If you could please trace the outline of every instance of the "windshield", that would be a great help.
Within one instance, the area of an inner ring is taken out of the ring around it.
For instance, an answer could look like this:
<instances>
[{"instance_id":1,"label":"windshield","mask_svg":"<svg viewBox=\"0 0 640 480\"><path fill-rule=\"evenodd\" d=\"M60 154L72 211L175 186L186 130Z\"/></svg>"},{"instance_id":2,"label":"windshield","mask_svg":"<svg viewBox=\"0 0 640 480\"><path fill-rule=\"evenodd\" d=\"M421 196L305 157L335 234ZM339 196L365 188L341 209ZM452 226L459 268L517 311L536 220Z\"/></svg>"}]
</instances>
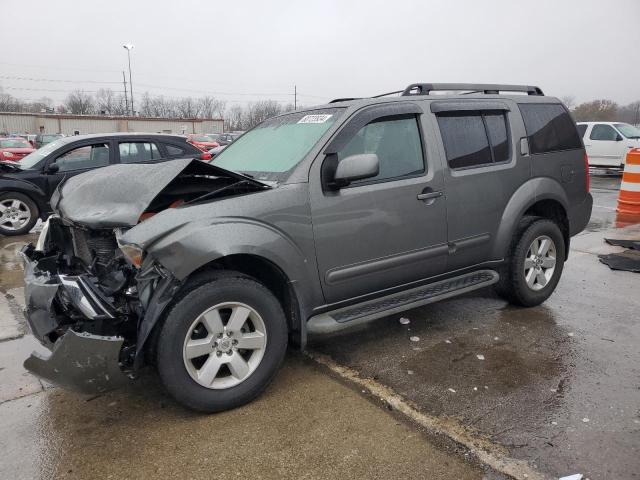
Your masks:
<instances>
[{"instance_id":1,"label":"windshield","mask_svg":"<svg viewBox=\"0 0 640 480\"><path fill-rule=\"evenodd\" d=\"M0 148L32 148L31 144L26 140L22 138L10 138L8 139L0 139Z\"/></svg>"},{"instance_id":2,"label":"windshield","mask_svg":"<svg viewBox=\"0 0 640 480\"><path fill-rule=\"evenodd\" d=\"M16 163L23 169L28 169L32 168L44 158L64 143L64 140L61 138L57 140L46 144L46 145L24 157Z\"/></svg>"},{"instance_id":3,"label":"windshield","mask_svg":"<svg viewBox=\"0 0 640 480\"><path fill-rule=\"evenodd\" d=\"M338 108L327 109L294 113L273 118L265 121L233 142L210 163L235 172L248 172L260 179L269 180L276 180L299 163L337 119L341 115L342 109Z\"/></svg>"},{"instance_id":4,"label":"windshield","mask_svg":"<svg viewBox=\"0 0 640 480\"><path fill-rule=\"evenodd\" d=\"M621 123L617 123L619 124L614 124L617 129L627 138L640 138L640 130L632 125Z\"/></svg>"}]
</instances>

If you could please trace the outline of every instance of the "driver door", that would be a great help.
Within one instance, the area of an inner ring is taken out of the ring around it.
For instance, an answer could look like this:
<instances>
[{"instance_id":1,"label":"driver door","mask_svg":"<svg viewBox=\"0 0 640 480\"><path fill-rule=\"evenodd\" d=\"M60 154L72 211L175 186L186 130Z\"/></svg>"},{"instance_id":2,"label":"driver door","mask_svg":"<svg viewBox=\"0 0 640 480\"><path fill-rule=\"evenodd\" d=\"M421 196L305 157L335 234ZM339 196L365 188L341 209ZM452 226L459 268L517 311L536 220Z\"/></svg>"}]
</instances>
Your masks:
<instances>
[{"instance_id":1,"label":"driver door","mask_svg":"<svg viewBox=\"0 0 640 480\"><path fill-rule=\"evenodd\" d=\"M594 124L588 139L585 139L585 146L591 163L595 165L606 166L619 166L623 164L627 151L626 142L623 141L623 137L610 125L606 124Z\"/></svg>"},{"instance_id":2,"label":"driver door","mask_svg":"<svg viewBox=\"0 0 640 480\"><path fill-rule=\"evenodd\" d=\"M333 303L407 284L442 273L445 269L448 256L445 200L443 192L443 176L436 150L425 144L421 121L421 108L410 102L403 111L403 106L376 106L358 114L341 129L322 156L313 163L310 179L312 224L320 279L326 303ZM377 177L356 181L340 189L327 189L319 179L328 177L322 166L348 156L372 152L378 156L380 168Z\"/></svg>"},{"instance_id":3,"label":"driver door","mask_svg":"<svg viewBox=\"0 0 640 480\"><path fill-rule=\"evenodd\" d=\"M114 156L110 141L98 141L74 146L64 152L48 162L45 168L47 175L48 195L51 196L58 185L64 179L87 171L106 166L114 162ZM49 170L53 164L57 165L57 171L53 172Z\"/></svg>"}]
</instances>

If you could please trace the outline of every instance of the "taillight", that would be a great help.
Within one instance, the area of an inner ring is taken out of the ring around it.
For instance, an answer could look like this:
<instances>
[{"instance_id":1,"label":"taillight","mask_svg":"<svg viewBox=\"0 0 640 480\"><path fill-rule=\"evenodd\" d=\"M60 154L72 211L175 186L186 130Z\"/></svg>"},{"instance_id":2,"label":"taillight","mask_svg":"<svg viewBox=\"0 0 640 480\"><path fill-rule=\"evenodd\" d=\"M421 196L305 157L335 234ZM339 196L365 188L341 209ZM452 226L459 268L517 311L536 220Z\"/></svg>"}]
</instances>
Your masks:
<instances>
[{"instance_id":1,"label":"taillight","mask_svg":"<svg viewBox=\"0 0 640 480\"><path fill-rule=\"evenodd\" d=\"M203 160L211 160L212 156L209 152L204 152L200 155L200 159Z\"/></svg>"},{"instance_id":2,"label":"taillight","mask_svg":"<svg viewBox=\"0 0 640 480\"><path fill-rule=\"evenodd\" d=\"M590 192L590 178L589 167L588 156L586 152L585 152L584 156L584 160L586 184L586 189L587 193Z\"/></svg>"}]
</instances>

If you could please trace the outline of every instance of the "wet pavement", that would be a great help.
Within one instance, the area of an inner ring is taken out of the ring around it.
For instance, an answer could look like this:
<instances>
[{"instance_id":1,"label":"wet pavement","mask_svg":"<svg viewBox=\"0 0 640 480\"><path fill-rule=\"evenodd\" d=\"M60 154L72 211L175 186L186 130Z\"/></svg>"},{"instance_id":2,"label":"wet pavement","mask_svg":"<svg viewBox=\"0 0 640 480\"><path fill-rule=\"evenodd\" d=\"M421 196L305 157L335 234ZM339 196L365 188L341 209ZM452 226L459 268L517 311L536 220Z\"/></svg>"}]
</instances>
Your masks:
<instances>
[{"instance_id":1,"label":"wet pavement","mask_svg":"<svg viewBox=\"0 0 640 480\"><path fill-rule=\"evenodd\" d=\"M45 384L23 369L22 362L34 350L42 349L25 330L20 311L23 307L21 266L17 253L25 241L35 241L35 234L17 238L0 238L0 432L0 479L85 479L90 478L139 479L154 478L225 479L248 478L262 479L339 478L352 479L386 477L480 480L498 480L504 478L481 465L463 448L444 438L434 438L400 415L382 408L375 400L330 374L299 354L291 354L274 382L258 400L239 409L214 415L200 415L181 408L163 391L154 373L148 371L130 387L98 396L85 396Z\"/></svg>"},{"instance_id":2,"label":"wet pavement","mask_svg":"<svg viewBox=\"0 0 640 480\"><path fill-rule=\"evenodd\" d=\"M603 237L616 226L617 176L593 176L594 211L588 229L572 241L572 250L557 291L544 305L530 309L514 308L487 289L396 315L338 335L313 339L310 347L392 389L428 415L455 419L474 435L505 447L512 457L525 460L551 478L581 472L591 479L640 479L640 275L612 271L597 260L597 254L622 250L604 244ZM0 478L237 478L500 478L475 464L463 448L428 433L353 386L297 354L290 355L273 385L254 403L230 412L206 416L180 409L160 388L151 373L129 388L92 398L48 387L21 369L20 363L35 345L19 317L22 279L16 251L33 236L0 239L0 341L0 450ZM640 226L631 226L610 235L640 238ZM398 321L400 316L411 320L406 326Z\"/></svg>"},{"instance_id":3,"label":"wet pavement","mask_svg":"<svg viewBox=\"0 0 640 480\"><path fill-rule=\"evenodd\" d=\"M317 366L293 354L275 381L259 399L249 405L232 411L214 415L195 414L178 406L159 388L155 377L145 378L130 388L96 397L87 397L56 388L0 404L0 453L0 478L13 480L42 478L79 479L99 478L130 479L163 478L215 479L385 478L482 479L483 470L455 454L454 447L434 446L422 433L369 401L360 394L320 371Z\"/></svg>"},{"instance_id":4,"label":"wet pavement","mask_svg":"<svg viewBox=\"0 0 640 480\"><path fill-rule=\"evenodd\" d=\"M623 250L603 243L603 230L615 226L615 207L618 178L592 178L592 191L596 205L591 223L586 231L572 240L572 250L555 294L541 306L529 309L510 306L487 289L406 312L330 338L320 338L313 341L312 348L391 388L429 414L456 418L469 429L508 448L513 457L526 460L551 477L581 472L592 479L640 479L640 275L612 270L598 261L597 253ZM610 236L640 238L640 225L612 232ZM402 316L411 322L405 326L398 321Z\"/></svg>"}]
</instances>

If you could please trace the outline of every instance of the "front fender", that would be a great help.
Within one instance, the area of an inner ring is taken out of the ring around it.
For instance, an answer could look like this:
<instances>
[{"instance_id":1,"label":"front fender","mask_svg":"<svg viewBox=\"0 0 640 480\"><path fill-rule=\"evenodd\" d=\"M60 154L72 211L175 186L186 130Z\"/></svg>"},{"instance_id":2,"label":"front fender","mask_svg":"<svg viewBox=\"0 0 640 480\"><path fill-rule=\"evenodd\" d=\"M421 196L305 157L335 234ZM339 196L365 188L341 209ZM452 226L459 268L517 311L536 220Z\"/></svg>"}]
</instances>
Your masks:
<instances>
[{"instance_id":1,"label":"front fender","mask_svg":"<svg viewBox=\"0 0 640 480\"><path fill-rule=\"evenodd\" d=\"M136 366L141 365L143 347L158 319L175 294L180 285L191 273L215 260L235 254L247 254L263 258L278 266L288 278L295 292L300 309L304 311L305 306L313 302L314 286L308 279L317 279L317 275L312 275L316 265L308 261L303 251L286 233L274 226L251 219L239 217L221 217L211 221L189 222L178 227L171 232L146 247L148 257L144 264L151 266L156 262L169 272L157 284L149 281L139 281L140 293L146 292L149 285L155 285L155 290L144 297L146 312L138 332L138 342L136 356ZM149 279L153 280L157 275L150 271ZM320 291L319 287L314 291Z\"/></svg>"},{"instance_id":2,"label":"front fender","mask_svg":"<svg viewBox=\"0 0 640 480\"><path fill-rule=\"evenodd\" d=\"M40 210L41 215L50 210L50 208L47 203L47 197L45 192L39 187L33 183L19 179L2 177L4 178L0 178L0 194L8 192L17 192L29 196L37 205Z\"/></svg>"},{"instance_id":3,"label":"front fender","mask_svg":"<svg viewBox=\"0 0 640 480\"><path fill-rule=\"evenodd\" d=\"M537 177L531 179L519 187L511 197L504 210L496 236L496 240L491 255L491 259L502 259L506 256L514 233L522 217L527 210L538 201L545 200L554 200L561 204L567 213L569 202L565 191L559 182L549 177Z\"/></svg>"},{"instance_id":4,"label":"front fender","mask_svg":"<svg viewBox=\"0 0 640 480\"><path fill-rule=\"evenodd\" d=\"M148 253L172 273L178 280L182 280L198 268L222 257L237 254L249 254L263 257L281 268L291 281L295 281L307 278L313 267L300 247L283 231L274 226L253 219L238 217L223 217L210 222L190 222L163 237L148 247Z\"/></svg>"}]
</instances>

